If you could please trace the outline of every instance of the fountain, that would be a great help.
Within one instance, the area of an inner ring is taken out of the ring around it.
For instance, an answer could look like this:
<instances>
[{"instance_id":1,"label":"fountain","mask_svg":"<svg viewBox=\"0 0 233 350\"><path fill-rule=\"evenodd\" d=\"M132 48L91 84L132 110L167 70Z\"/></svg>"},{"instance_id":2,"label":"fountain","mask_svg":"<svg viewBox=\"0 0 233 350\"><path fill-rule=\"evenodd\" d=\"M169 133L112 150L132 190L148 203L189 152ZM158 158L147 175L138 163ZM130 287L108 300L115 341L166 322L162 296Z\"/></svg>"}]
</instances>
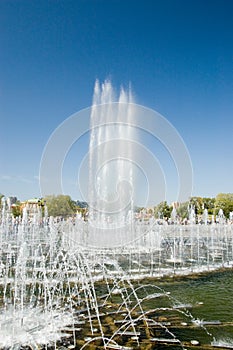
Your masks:
<instances>
[{"instance_id":1,"label":"fountain","mask_svg":"<svg viewBox=\"0 0 233 350\"><path fill-rule=\"evenodd\" d=\"M128 240L134 235L133 226L133 198L134 178L132 157L134 136L133 119L133 100L130 92L126 93L122 88L118 101L114 104L114 92L111 84L108 80L100 86L98 80L95 84L90 126L91 130L89 152L89 217L88 240L85 244L102 247L110 246L123 245L126 235Z\"/></svg>"},{"instance_id":2,"label":"fountain","mask_svg":"<svg viewBox=\"0 0 233 350\"><path fill-rule=\"evenodd\" d=\"M205 225L207 225L208 221L208 210L206 209L204 209L202 217L202 219Z\"/></svg>"},{"instance_id":3,"label":"fountain","mask_svg":"<svg viewBox=\"0 0 233 350\"><path fill-rule=\"evenodd\" d=\"M96 82L91 117L91 127L89 161L89 214L88 221L84 221L81 216L64 220L48 217L46 207L43 214L39 207L31 214L26 206L21 218L12 218L9 201L3 198L0 231L1 248L0 253L0 348L9 349L84 349L152 349L163 348L182 349L194 346L198 347L199 342L192 338L187 343L188 335L181 337L186 328L192 335L194 327L198 334L203 331L215 345L220 343L206 330L206 323L194 319L189 310L192 305L181 303L160 287L154 283L154 278L181 276L233 265L233 225L226 225L222 212L219 212L220 222L207 225L197 225L194 208L189 208L189 225L182 225L178 222L176 210L172 214L172 224L152 218L136 219L133 212L135 177L131 160L132 149L129 142L123 143L122 138L130 141L135 136L131 124L133 113L132 95L122 90L117 103L113 103L113 89L108 81L101 86ZM208 215L205 210L204 223L206 224ZM211 347L202 345L203 350Z\"/></svg>"}]
</instances>

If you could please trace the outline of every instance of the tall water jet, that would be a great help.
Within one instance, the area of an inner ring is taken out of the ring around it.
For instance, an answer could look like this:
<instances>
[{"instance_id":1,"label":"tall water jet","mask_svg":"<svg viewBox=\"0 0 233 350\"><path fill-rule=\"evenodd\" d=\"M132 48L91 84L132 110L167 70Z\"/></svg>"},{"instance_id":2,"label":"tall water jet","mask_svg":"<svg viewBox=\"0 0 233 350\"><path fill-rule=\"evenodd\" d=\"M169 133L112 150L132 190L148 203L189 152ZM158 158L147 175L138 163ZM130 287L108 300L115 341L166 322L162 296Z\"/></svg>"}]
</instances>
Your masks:
<instances>
[{"instance_id":1,"label":"tall water jet","mask_svg":"<svg viewBox=\"0 0 233 350\"><path fill-rule=\"evenodd\" d=\"M115 93L110 82L106 80L102 85L96 80L94 91L93 103L91 112L90 131L89 160L89 234L87 244L102 247L109 247L118 245L123 243L125 238L126 232L128 237L132 234L133 216L133 191L135 178L133 173L132 152L132 141L135 140L135 132L132 125L133 121L133 101L131 91L126 92L122 87L119 97L115 97Z\"/></svg>"}]
</instances>

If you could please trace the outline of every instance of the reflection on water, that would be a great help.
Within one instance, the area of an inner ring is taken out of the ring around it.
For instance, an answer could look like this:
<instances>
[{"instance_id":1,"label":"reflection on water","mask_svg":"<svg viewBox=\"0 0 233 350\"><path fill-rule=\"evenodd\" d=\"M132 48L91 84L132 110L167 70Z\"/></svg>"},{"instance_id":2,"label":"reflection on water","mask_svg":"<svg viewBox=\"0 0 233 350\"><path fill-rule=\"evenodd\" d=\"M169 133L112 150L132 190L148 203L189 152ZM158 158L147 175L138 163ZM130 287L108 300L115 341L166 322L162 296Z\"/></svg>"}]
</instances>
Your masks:
<instances>
[{"instance_id":1,"label":"reflection on water","mask_svg":"<svg viewBox=\"0 0 233 350\"><path fill-rule=\"evenodd\" d=\"M179 281L174 279L173 281L160 282L156 281L156 284L162 288L171 295L177 308L188 310L196 321L193 325L193 327L187 327L176 329L177 338L187 340L195 337L201 342L205 343L214 342L216 345L221 340L222 346L224 341L229 345L230 342L233 347L233 311L233 270L228 270L226 271L221 271L201 276L197 278L188 277ZM164 300L160 302L164 305ZM158 300L156 300L157 305L158 307ZM153 306L148 304L148 307Z\"/></svg>"}]
</instances>

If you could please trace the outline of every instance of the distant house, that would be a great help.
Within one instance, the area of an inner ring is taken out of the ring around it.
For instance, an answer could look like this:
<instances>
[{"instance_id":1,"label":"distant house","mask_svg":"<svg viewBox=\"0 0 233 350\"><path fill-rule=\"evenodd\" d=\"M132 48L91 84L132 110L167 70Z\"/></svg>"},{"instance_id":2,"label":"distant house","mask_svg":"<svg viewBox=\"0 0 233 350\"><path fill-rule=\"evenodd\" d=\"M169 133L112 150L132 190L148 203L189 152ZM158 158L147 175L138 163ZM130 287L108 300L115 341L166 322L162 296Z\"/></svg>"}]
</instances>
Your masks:
<instances>
[{"instance_id":1,"label":"distant house","mask_svg":"<svg viewBox=\"0 0 233 350\"><path fill-rule=\"evenodd\" d=\"M23 202L21 202L21 210L23 211L24 208L26 208L28 216L31 217L32 217L34 213L38 211L38 208L40 208L44 207L45 203L46 202L42 199L44 198L31 198L33 199L29 199Z\"/></svg>"},{"instance_id":2,"label":"distant house","mask_svg":"<svg viewBox=\"0 0 233 350\"><path fill-rule=\"evenodd\" d=\"M152 207L147 207L149 208L144 208L140 210L140 211L135 214L135 218L141 220L148 220L154 216L154 208Z\"/></svg>"}]
</instances>

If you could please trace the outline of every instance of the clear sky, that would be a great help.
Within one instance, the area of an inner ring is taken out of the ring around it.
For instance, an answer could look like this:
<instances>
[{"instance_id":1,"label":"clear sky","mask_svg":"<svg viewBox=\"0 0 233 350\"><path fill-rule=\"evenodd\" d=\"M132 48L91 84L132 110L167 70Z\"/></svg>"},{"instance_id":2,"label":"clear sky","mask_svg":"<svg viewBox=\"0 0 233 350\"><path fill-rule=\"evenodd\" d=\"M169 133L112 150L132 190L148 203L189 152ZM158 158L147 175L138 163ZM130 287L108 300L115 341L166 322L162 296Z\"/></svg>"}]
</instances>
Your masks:
<instances>
[{"instance_id":1,"label":"clear sky","mask_svg":"<svg viewBox=\"0 0 233 350\"><path fill-rule=\"evenodd\" d=\"M127 86L131 83L137 103L156 110L171 122L183 138L192 159L194 179L193 195L214 196L220 192L233 192L233 162L232 158L233 112L233 0L66 0L62 1L2 0L0 4L0 112L1 120L0 145L1 149L0 162L0 193L17 196L21 200L40 195L38 179L41 156L47 141L56 127L72 114L91 105L94 84L96 77L102 82L107 76L118 89L122 85ZM67 179L66 191L75 199L80 199L69 183L73 169L69 160L65 172ZM76 169L88 142L84 139L76 150ZM167 199L172 200L172 189Z\"/></svg>"}]
</instances>

